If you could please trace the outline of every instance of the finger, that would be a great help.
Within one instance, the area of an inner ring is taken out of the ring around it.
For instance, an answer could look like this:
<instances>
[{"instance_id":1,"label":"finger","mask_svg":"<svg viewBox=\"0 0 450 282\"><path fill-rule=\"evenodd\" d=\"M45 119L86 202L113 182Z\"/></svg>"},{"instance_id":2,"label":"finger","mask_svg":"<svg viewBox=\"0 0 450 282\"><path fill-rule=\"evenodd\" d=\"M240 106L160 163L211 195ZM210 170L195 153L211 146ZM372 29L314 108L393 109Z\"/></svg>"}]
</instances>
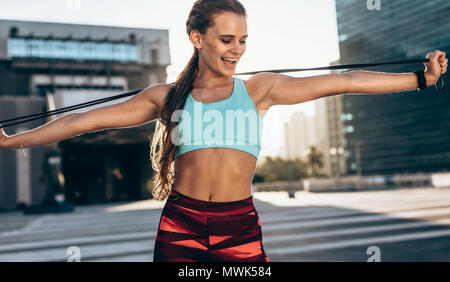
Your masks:
<instances>
[{"instance_id":1,"label":"finger","mask_svg":"<svg viewBox=\"0 0 450 282\"><path fill-rule=\"evenodd\" d=\"M433 54L431 58L433 60L437 60L437 59L445 57L445 53L439 50L436 50Z\"/></svg>"}]
</instances>

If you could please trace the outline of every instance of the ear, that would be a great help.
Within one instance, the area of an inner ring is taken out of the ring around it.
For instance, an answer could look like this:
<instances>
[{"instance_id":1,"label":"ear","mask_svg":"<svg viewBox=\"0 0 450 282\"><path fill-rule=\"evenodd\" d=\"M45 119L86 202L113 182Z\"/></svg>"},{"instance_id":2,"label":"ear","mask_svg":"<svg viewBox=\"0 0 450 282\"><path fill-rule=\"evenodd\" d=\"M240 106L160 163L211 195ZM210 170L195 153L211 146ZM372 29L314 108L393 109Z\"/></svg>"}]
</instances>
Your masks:
<instances>
[{"instance_id":1,"label":"ear","mask_svg":"<svg viewBox=\"0 0 450 282\"><path fill-rule=\"evenodd\" d=\"M201 49L203 41L202 34L196 30L192 30L189 37L190 40L196 49Z\"/></svg>"}]
</instances>

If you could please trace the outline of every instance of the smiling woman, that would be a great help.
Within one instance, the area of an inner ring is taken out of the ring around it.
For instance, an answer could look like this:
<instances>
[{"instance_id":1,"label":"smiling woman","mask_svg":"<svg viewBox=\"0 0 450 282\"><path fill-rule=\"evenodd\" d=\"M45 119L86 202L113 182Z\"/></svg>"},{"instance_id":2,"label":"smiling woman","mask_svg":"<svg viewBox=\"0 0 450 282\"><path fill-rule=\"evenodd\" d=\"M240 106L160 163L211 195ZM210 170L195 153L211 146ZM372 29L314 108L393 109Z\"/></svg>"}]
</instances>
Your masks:
<instances>
[{"instance_id":1,"label":"smiling woman","mask_svg":"<svg viewBox=\"0 0 450 282\"><path fill-rule=\"evenodd\" d=\"M155 133L152 145L152 156L154 168L159 172L158 180L153 190L155 198L163 198L167 196L174 179L174 173L169 169L175 157L175 146L171 139L172 130L177 124L170 121L175 111L183 108L188 96L198 96L197 101L209 100L215 96L220 100L224 100L234 88L234 81L233 76L236 66L246 49L245 40L248 36L247 29L245 8L237 1L205 1L195 1L186 23L186 30L195 51L189 62L167 95L167 100L161 110L161 120ZM160 150L156 152L156 145L160 145ZM191 93L194 89L199 91ZM215 91L216 95L212 95Z\"/></svg>"},{"instance_id":2,"label":"smiling woman","mask_svg":"<svg viewBox=\"0 0 450 282\"><path fill-rule=\"evenodd\" d=\"M187 33L195 51L188 64L171 88L161 109L161 118L152 141L152 165L158 173L153 193L156 198L169 197L162 212L154 248L154 261L268 261L262 243L261 225L251 196L251 182L260 148L260 134L246 134L258 129L262 122L253 99L247 91L247 86L243 80L233 77L236 66L245 52L247 35L246 11L242 4L235 0L215 1L211 0L199 0L194 3L186 23ZM174 137L178 135L178 123L183 130L183 143L175 142ZM201 109L199 118L195 119L198 106L207 108L204 117ZM245 127L245 119L249 116L253 117L249 127ZM234 129L234 117L244 121L244 127L240 121ZM181 110L183 113L180 119L174 118ZM204 121L213 121L208 126L204 126Z\"/></svg>"}]
</instances>

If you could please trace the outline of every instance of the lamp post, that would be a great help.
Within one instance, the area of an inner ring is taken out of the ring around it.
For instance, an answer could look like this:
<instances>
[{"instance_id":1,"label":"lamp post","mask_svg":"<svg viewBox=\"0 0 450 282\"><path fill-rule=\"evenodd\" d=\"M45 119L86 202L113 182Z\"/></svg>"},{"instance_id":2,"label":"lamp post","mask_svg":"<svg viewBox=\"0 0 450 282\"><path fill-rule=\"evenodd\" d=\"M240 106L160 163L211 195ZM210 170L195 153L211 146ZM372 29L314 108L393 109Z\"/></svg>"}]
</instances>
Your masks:
<instances>
[{"instance_id":1,"label":"lamp post","mask_svg":"<svg viewBox=\"0 0 450 282\"><path fill-rule=\"evenodd\" d=\"M362 173L361 162L361 158L360 147L363 143L362 141L358 140L355 143L355 155L357 167L357 173L358 177L360 177Z\"/></svg>"},{"instance_id":2,"label":"lamp post","mask_svg":"<svg viewBox=\"0 0 450 282\"><path fill-rule=\"evenodd\" d=\"M362 171L361 156L360 148L363 143L362 141L358 140L355 143L355 154L356 162L357 168L356 166L357 172L357 176L358 182L357 187L358 189L361 188L362 183L361 182Z\"/></svg>"},{"instance_id":3,"label":"lamp post","mask_svg":"<svg viewBox=\"0 0 450 282\"><path fill-rule=\"evenodd\" d=\"M285 142L287 158L287 165L288 185L288 197L291 198L295 198L295 193L292 182L292 167L291 154L290 145L289 132L288 123L286 122L284 123L285 135Z\"/></svg>"}]
</instances>

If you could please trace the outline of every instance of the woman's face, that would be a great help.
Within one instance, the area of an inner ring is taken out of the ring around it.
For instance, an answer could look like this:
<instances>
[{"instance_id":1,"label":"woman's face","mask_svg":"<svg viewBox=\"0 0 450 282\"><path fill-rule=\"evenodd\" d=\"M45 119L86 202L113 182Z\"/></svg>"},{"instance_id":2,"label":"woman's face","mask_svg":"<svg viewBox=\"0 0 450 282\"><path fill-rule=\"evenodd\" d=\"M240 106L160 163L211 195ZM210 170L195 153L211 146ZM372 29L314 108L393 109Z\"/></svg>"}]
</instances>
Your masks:
<instances>
[{"instance_id":1,"label":"woman's face","mask_svg":"<svg viewBox=\"0 0 450 282\"><path fill-rule=\"evenodd\" d=\"M197 37L197 42L193 42L195 47L199 50L199 69L206 67L218 74L225 76L232 76L235 72L237 63L244 53L246 49L247 29L246 17L232 12L224 12L214 16L214 24L208 29L204 35L198 34L193 38Z\"/></svg>"}]
</instances>

